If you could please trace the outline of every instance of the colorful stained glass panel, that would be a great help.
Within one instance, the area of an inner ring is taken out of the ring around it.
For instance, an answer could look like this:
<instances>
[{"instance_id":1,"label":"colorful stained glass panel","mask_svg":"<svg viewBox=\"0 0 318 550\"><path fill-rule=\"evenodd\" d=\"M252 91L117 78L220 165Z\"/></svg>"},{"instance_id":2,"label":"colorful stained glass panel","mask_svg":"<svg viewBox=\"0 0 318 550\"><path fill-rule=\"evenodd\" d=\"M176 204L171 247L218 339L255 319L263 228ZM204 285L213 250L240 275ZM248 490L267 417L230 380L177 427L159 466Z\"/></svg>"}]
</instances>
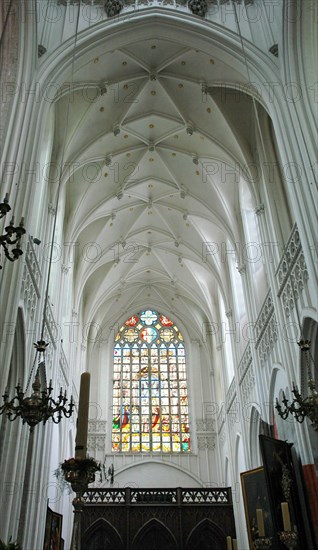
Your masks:
<instances>
[{"instance_id":1,"label":"colorful stained glass panel","mask_svg":"<svg viewBox=\"0 0 318 550\"><path fill-rule=\"evenodd\" d=\"M133 327L137 324L138 320L138 316L135 315L133 316L127 320L124 324L127 326Z\"/></svg>"},{"instance_id":2,"label":"colorful stained glass panel","mask_svg":"<svg viewBox=\"0 0 318 550\"><path fill-rule=\"evenodd\" d=\"M141 313L140 316L141 321L147 326L152 325L157 321L158 316L154 311L148 310Z\"/></svg>"},{"instance_id":3,"label":"colorful stained glass panel","mask_svg":"<svg viewBox=\"0 0 318 550\"><path fill-rule=\"evenodd\" d=\"M144 327L140 332L140 336L142 340L147 341L145 342L150 343L157 338L157 332L154 328L150 327Z\"/></svg>"},{"instance_id":4,"label":"colorful stained glass panel","mask_svg":"<svg viewBox=\"0 0 318 550\"><path fill-rule=\"evenodd\" d=\"M131 329L127 329L123 334L124 338L129 342L133 342L137 340L139 336L139 334L137 330L130 328Z\"/></svg>"},{"instance_id":5,"label":"colorful stained glass panel","mask_svg":"<svg viewBox=\"0 0 318 550\"><path fill-rule=\"evenodd\" d=\"M113 405L112 430L112 448L114 452L179 452L190 452L190 436L188 412L188 399L185 358L183 339L176 325L167 317L152 310L145 310L127 320L119 330L114 348Z\"/></svg>"},{"instance_id":6,"label":"colorful stained glass panel","mask_svg":"<svg viewBox=\"0 0 318 550\"><path fill-rule=\"evenodd\" d=\"M171 326L173 326L173 322L167 317L163 315L160 315L159 319L161 324L166 327Z\"/></svg>"}]
</instances>

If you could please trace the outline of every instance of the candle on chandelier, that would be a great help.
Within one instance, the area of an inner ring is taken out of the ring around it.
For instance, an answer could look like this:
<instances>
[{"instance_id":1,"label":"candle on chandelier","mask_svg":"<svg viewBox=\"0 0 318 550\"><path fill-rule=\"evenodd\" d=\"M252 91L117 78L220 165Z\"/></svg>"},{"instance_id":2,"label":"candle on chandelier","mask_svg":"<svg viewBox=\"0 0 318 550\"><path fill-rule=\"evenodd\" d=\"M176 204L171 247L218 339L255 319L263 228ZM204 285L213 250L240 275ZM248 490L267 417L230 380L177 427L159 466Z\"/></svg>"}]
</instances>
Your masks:
<instances>
[{"instance_id":1,"label":"candle on chandelier","mask_svg":"<svg viewBox=\"0 0 318 550\"><path fill-rule=\"evenodd\" d=\"M76 457L81 458L86 458L87 443L88 425L89 396L90 388L90 372L84 372L81 376L79 403L77 425L76 443L75 448L75 453Z\"/></svg>"},{"instance_id":2,"label":"candle on chandelier","mask_svg":"<svg viewBox=\"0 0 318 550\"><path fill-rule=\"evenodd\" d=\"M229 536L227 536L227 550L233 550L232 545L232 538Z\"/></svg>"},{"instance_id":3,"label":"candle on chandelier","mask_svg":"<svg viewBox=\"0 0 318 550\"><path fill-rule=\"evenodd\" d=\"M233 542L233 550L238 550L237 541L237 539L233 539L232 544Z\"/></svg>"}]
</instances>

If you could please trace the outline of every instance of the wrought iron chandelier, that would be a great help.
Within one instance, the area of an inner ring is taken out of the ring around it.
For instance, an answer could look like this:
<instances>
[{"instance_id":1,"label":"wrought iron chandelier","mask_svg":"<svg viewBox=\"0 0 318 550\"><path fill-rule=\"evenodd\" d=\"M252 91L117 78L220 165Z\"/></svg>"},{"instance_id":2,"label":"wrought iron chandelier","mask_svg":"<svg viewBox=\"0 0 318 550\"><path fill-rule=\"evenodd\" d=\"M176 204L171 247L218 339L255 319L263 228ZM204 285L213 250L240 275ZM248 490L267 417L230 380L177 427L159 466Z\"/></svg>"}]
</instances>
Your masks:
<instances>
[{"instance_id":1,"label":"wrought iron chandelier","mask_svg":"<svg viewBox=\"0 0 318 550\"><path fill-rule=\"evenodd\" d=\"M39 368L41 364L45 367L44 354L48 344L44 340L45 313L48 301L48 293L52 259L54 236L56 225L56 214L55 217L53 227L52 241L44 305L41 339L34 346L36 349L36 356L30 372L25 392L23 390L19 381L16 387L16 395L11 399L9 399L9 391L7 387L3 396L4 403L0 408L0 414L6 414L7 418L12 421L19 417L30 426L30 431L33 432L35 426L42 421L44 425L50 418L55 423L59 423L63 415L68 418L73 414L74 405L72 397L70 402L66 408L67 400L66 391L63 394L62 387L57 398L53 400L51 380L46 388L42 388L40 378ZM0 243L4 248L5 256L11 261L18 259L23 253L20 247L20 239L26 232L24 227L22 218L19 226L14 228L14 217L12 217L10 224L5 228L6 234L0 236ZM11 210L7 193L2 204L0 202L0 219L4 217ZM38 366L32 386L33 392L29 397L24 397L27 391L38 359ZM15 245L17 246L10 251L9 247ZM57 202L59 197L59 189L58 193Z\"/></svg>"},{"instance_id":2,"label":"wrought iron chandelier","mask_svg":"<svg viewBox=\"0 0 318 550\"><path fill-rule=\"evenodd\" d=\"M44 364L44 354L48 344L43 339L34 344L36 349L36 353L39 357L38 366L32 386L33 391L30 397L25 397L36 361L35 359L29 378L25 392L24 393L19 381L16 387L16 394L10 401L7 388L3 396L4 404L0 409L0 414L6 414L9 420L13 421L18 417L22 418L23 424L26 423L30 426L30 432L33 432L35 426L42 421L44 425L50 418L56 424L60 422L63 415L68 418L72 415L74 407L73 397L66 408L66 404L68 400L66 396L66 389L63 394L62 387L56 400L51 395L53 389L51 379L47 388L41 389L40 374L39 369L41 364Z\"/></svg>"},{"instance_id":3,"label":"wrought iron chandelier","mask_svg":"<svg viewBox=\"0 0 318 550\"><path fill-rule=\"evenodd\" d=\"M14 226L14 216L12 216L10 223L4 228L6 232L2 235L0 235L0 245L3 247L5 256L8 260L12 262L18 259L23 253L20 247L20 242L22 237L26 231L24 227L24 219L22 216L19 226ZM11 210L11 206L9 204L9 196L7 192L2 203L0 203L0 219L4 218L9 211ZM2 265L0 265L0 270L2 269Z\"/></svg>"},{"instance_id":4,"label":"wrought iron chandelier","mask_svg":"<svg viewBox=\"0 0 318 550\"><path fill-rule=\"evenodd\" d=\"M50 418L55 423L59 423L63 415L68 418L72 415L74 407L72 396L67 408L66 406L67 400L66 393L60 389L60 393L56 399L51 396L53 388L50 379L49 386L42 388L40 377L40 366L43 365L44 376L46 379L44 354L46 349L49 344L44 341L44 332L46 320L46 310L48 303L48 295L53 253L54 236L56 228L57 216L57 207L59 200L61 182L60 178L57 195L57 201L53 226L51 246L43 310L43 315L41 337L34 345L36 351L36 355L28 378L25 393L19 381L16 387L16 395L11 399L9 399L9 392L7 387L3 396L4 403L0 408L0 414L5 414L10 421L14 421L18 417L22 418L23 424L26 423L30 426L30 431L33 432L35 426L42 421L44 425ZM25 232L22 218L19 228L13 228L13 220L6 230L9 236L8 244L18 243L20 238ZM1 218L11 209L8 203L8 195L0 206ZM29 386L36 364L38 365L32 387L33 391L29 397L24 397L28 390ZM18 247L13 252L17 258L23 253L22 252ZM15 240L12 240L12 236L15 231L17 236Z\"/></svg>"},{"instance_id":5,"label":"wrought iron chandelier","mask_svg":"<svg viewBox=\"0 0 318 550\"><path fill-rule=\"evenodd\" d=\"M318 393L316 389L315 381L312 377L308 359L308 354L310 354L310 340L300 340L298 344L302 352L306 353L306 357L308 366L308 395L304 398L300 393L297 386L293 383L292 392L294 399L290 404L284 392L283 393L282 406L276 397L276 403L275 407L280 417L285 420L290 414L294 416L299 423L304 422L306 416L312 423L314 430L318 431Z\"/></svg>"},{"instance_id":6,"label":"wrought iron chandelier","mask_svg":"<svg viewBox=\"0 0 318 550\"><path fill-rule=\"evenodd\" d=\"M16 387L16 395L11 399L9 399L9 392L7 387L3 396L4 403L0 408L0 414L5 414L10 421L14 421L18 417L22 418L23 424L26 423L30 426L30 431L33 432L35 426L42 421L44 425L50 418L55 423L59 423L63 415L68 418L72 415L74 407L72 396L67 408L66 404L68 400L66 396L66 390L64 394L61 387L60 393L56 399L51 396L53 388L50 380L49 385L43 389L40 379L40 366L43 365L44 376L46 379L44 354L49 343L45 343L44 334L46 319L46 311L48 303L48 295L53 253L54 237L56 228L59 197L60 196L61 178L60 179L57 194L57 200L53 225L51 246L43 309L42 328L40 340L33 344L36 350L36 355L28 378L25 393L19 381ZM32 387L33 391L29 397L24 397L28 390L29 386L36 364L38 365ZM7 202L4 202L5 206L4 210L8 210ZM22 225L23 234L25 231ZM21 250L18 257L22 252Z\"/></svg>"}]
</instances>

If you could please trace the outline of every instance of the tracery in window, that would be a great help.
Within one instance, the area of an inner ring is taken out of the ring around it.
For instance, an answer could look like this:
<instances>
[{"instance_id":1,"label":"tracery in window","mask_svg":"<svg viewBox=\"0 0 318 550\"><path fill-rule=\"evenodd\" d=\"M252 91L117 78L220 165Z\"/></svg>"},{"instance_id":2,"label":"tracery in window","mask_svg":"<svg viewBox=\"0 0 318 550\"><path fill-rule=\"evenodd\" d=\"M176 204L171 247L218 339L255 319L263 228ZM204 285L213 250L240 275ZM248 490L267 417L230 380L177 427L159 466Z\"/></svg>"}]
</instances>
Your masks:
<instances>
[{"instance_id":1,"label":"tracery in window","mask_svg":"<svg viewBox=\"0 0 318 550\"><path fill-rule=\"evenodd\" d=\"M183 338L177 326L167 317L152 310L145 310L133 316L124 323L115 338L114 353L113 400L112 451L117 452L190 452L190 435L185 350Z\"/></svg>"}]
</instances>

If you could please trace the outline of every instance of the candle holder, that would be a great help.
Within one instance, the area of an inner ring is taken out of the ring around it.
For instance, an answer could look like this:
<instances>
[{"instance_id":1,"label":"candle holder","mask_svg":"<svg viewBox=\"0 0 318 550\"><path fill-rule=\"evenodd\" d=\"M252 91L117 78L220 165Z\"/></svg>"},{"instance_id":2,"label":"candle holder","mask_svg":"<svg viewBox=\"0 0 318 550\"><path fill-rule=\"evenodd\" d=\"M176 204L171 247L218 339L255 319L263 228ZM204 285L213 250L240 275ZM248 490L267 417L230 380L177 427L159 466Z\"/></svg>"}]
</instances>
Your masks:
<instances>
[{"instance_id":1,"label":"candle holder","mask_svg":"<svg viewBox=\"0 0 318 550\"><path fill-rule=\"evenodd\" d=\"M272 537L268 537L262 536L264 537L257 537L257 538L253 540L253 543L255 550L263 550L270 549L272 546Z\"/></svg>"},{"instance_id":2,"label":"candle holder","mask_svg":"<svg viewBox=\"0 0 318 550\"><path fill-rule=\"evenodd\" d=\"M96 462L94 458L81 458L77 457L66 460L60 465L66 481L70 483L73 490L76 494L72 502L73 506L74 520L71 545L71 550L81 550L81 515L83 511L85 502L84 503L83 494L88 489L88 484L94 482L96 471L100 471L100 464Z\"/></svg>"},{"instance_id":3,"label":"candle holder","mask_svg":"<svg viewBox=\"0 0 318 550\"><path fill-rule=\"evenodd\" d=\"M297 548L298 542L298 533L295 531L282 531L278 533L281 542L290 550Z\"/></svg>"}]
</instances>

